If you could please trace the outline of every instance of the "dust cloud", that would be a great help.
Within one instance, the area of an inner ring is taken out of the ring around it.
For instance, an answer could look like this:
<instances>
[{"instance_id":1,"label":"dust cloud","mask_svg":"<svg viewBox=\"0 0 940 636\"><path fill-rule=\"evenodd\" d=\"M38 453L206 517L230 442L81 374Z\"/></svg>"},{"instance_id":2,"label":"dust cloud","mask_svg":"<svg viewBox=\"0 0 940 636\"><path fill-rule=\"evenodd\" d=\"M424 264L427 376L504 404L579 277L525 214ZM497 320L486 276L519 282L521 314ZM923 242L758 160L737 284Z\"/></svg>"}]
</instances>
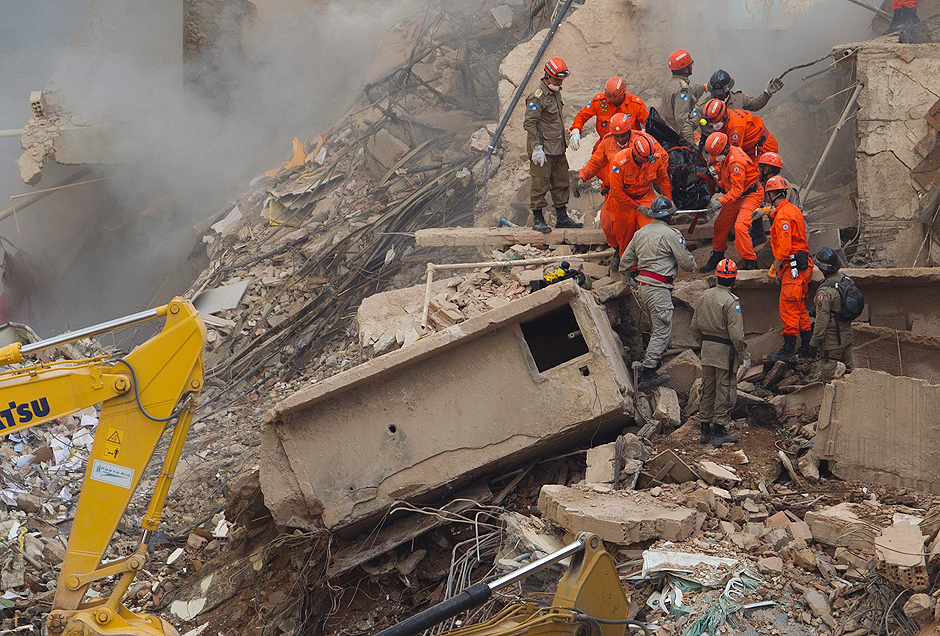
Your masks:
<instances>
[{"instance_id":1,"label":"dust cloud","mask_svg":"<svg viewBox=\"0 0 940 636\"><path fill-rule=\"evenodd\" d=\"M0 127L23 127L29 114L28 91L43 88L50 80L74 122L111 124L117 132L109 149L114 165L96 167L88 178L109 177L102 185L77 187L54 194L19 214L20 235L10 218L0 226L0 233L25 251L40 271L33 300L17 318L28 321L43 335L129 313L186 291L194 272L185 260L197 240L192 225L231 204L250 179L290 158L291 138L314 139L338 116L344 112L363 84L379 39L401 19L420 10L426 4L418 0L257 0L254 5L236 0L201 0L207 14L223 15L225 10L238 6L240 20L218 21L230 30L223 46L208 49L210 61L196 60L182 68L182 50L161 40L160 29L182 25L183 4L128 0L90 0L61 3L57 13L9 0L18 6L5 28L24 34L19 47L6 40L0 50L0 66L30 63L29 57L40 55L47 61L4 95ZM99 22L108 22L117 7L133 18L136 11L142 22L113 30L114 42L80 41L67 48L73 32L82 33L82 10L101 11ZM15 140L0 139L0 200L30 189L18 179L15 161L20 151ZM35 189L48 187L77 168L47 162L47 172ZM212 36L197 30L192 37Z\"/></svg>"}]
</instances>

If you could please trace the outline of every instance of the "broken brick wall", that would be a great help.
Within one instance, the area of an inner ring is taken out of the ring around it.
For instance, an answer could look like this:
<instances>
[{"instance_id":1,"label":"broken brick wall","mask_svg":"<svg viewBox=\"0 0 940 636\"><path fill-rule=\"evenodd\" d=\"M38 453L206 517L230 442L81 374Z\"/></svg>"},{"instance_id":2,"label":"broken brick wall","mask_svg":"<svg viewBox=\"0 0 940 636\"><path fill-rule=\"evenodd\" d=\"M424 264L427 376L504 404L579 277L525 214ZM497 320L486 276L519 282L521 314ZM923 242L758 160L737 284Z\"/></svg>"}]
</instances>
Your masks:
<instances>
[{"instance_id":1,"label":"broken brick wall","mask_svg":"<svg viewBox=\"0 0 940 636\"><path fill-rule=\"evenodd\" d=\"M925 264L924 231L918 217L921 189L912 178L911 171L923 160L915 146L930 132L924 116L940 96L934 80L940 73L940 44L905 44L879 39L862 44L857 54L856 79L865 86L860 95L857 116L857 159L860 229L858 256L874 265L908 267Z\"/></svg>"}]
</instances>

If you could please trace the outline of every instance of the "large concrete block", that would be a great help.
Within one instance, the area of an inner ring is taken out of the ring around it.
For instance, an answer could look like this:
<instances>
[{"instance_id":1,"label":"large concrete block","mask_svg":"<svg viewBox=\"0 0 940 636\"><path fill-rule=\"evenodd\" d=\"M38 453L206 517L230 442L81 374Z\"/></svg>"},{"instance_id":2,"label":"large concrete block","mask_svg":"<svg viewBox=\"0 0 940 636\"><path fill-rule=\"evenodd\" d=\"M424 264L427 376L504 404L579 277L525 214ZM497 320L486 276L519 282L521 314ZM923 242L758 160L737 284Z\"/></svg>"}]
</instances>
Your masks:
<instances>
[{"instance_id":1,"label":"large concrete block","mask_svg":"<svg viewBox=\"0 0 940 636\"><path fill-rule=\"evenodd\" d=\"M685 507L660 502L644 491L616 491L604 492L586 487L569 487L558 485L544 485L540 491L538 506L543 515L551 519L573 534L584 531L598 534L603 540L621 544L628 544L660 538L672 541L679 541L688 538L695 529L696 511Z\"/></svg>"},{"instance_id":2,"label":"large concrete block","mask_svg":"<svg viewBox=\"0 0 940 636\"><path fill-rule=\"evenodd\" d=\"M892 376L886 373L864 369L858 369L851 374L827 386L820 411L814 450L821 459L828 460L831 471L842 479L864 481L909 488L940 494L940 483L937 479L937 467L940 460L940 420L936 415L940 410L940 385L913 378Z\"/></svg>"},{"instance_id":3,"label":"large concrete block","mask_svg":"<svg viewBox=\"0 0 940 636\"><path fill-rule=\"evenodd\" d=\"M444 330L307 388L282 401L268 416L262 445L261 480L265 501L278 523L305 528L339 528L377 516L398 500L425 500L486 473L597 433L598 427L612 431L623 425L633 412L631 376L621 357L619 341L611 329L602 306L569 280Z\"/></svg>"}]
</instances>

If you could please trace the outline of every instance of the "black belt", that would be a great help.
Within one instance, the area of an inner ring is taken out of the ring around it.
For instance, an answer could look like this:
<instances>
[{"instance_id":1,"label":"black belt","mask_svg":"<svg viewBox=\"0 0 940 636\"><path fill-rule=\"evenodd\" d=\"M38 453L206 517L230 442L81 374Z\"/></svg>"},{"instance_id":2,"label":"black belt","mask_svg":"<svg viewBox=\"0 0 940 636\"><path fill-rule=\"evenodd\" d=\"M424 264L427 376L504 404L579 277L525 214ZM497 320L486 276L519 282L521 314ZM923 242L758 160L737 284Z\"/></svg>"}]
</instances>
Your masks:
<instances>
[{"instance_id":1,"label":"black belt","mask_svg":"<svg viewBox=\"0 0 940 636\"><path fill-rule=\"evenodd\" d=\"M734 347L733 341L729 339L716 336L708 335L703 335L702 338L706 341L713 342L730 346Z\"/></svg>"}]
</instances>

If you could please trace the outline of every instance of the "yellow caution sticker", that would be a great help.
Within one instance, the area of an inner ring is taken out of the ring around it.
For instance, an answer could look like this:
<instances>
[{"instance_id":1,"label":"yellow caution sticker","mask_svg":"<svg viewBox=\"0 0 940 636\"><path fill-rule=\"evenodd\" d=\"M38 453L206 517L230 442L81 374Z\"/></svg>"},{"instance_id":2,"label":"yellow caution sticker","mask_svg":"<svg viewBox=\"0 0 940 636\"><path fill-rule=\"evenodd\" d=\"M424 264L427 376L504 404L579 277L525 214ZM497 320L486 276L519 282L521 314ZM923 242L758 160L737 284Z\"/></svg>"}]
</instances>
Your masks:
<instances>
[{"instance_id":1,"label":"yellow caution sticker","mask_svg":"<svg viewBox=\"0 0 940 636\"><path fill-rule=\"evenodd\" d=\"M104 448L105 446L104 455L110 459L118 459L120 452L124 436L124 431L109 426Z\"/></svg>"}]
</instances>

